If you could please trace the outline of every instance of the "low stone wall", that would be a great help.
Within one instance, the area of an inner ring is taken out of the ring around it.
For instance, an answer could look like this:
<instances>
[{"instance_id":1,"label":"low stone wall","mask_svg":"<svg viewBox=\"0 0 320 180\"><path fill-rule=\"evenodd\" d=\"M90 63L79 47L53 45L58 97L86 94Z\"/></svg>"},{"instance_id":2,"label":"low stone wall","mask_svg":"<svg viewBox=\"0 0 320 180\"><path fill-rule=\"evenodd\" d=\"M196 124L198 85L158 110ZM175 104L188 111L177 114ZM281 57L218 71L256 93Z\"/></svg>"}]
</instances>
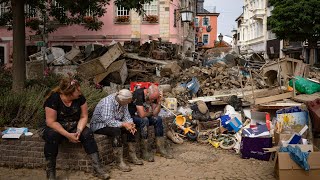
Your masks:
<instances>
[{"instance_id":1,"label":"low stone wall","mask_svg":"<svg viewBox=\"0 0 320 180\"><path fill-rule=\"evenodd\" d=\"M30 168L45 168L44 147L44 142L42 138L36 133L32 136L23 136L19 139L0 139L0 166L15 168L19 168L23 167ZM59 147L59 153L57 159L57 169L67 169L89 171L92 169L91 165L91 161L85 152L83 147L82 147L81 143L75 144L64 141ZM103 164L106 164L113 161L112 152L112 147L110 141L106 136L100 135L95 134L95 137Z\"/></svg>"},{"instance_id":2,"label":"low stone wall","mask_svg":"<svg viewBox=\"0 0 320 180\"><path fill-rule=\"evenodd\" d=\"M44 141L39 135L36 131L30 130L35 135L31 136L21 136L20 139L0 139L0 166L4 167L19 168L25 167L26 168L45 168L44 147ZM59 147L59 153L57 159L57 169L72 170L79 170L88 172L92 170L91 161L85 152L83 147L82 147L81 143L74 144L63 140ZM100 156L103 164L105 165L112 162L114 159L113 153L113 149L111 144L111 140L107 136L95 134L95 139L97 143ZM154 139L154 129L152 125L148 129L149 137L149 141L153 149L155 148ZM169 122L172 122L172 118L164 118L165 133L167 128L166 128ZM124 155L127 156L127 144L124 138ZM136 149L138 157L140 156L140 147L138 143L136 145ZM138 136L136 136L136 141L139 142ZM138 135L139 131L135 134Z\"/></svg>"}]
</instances>

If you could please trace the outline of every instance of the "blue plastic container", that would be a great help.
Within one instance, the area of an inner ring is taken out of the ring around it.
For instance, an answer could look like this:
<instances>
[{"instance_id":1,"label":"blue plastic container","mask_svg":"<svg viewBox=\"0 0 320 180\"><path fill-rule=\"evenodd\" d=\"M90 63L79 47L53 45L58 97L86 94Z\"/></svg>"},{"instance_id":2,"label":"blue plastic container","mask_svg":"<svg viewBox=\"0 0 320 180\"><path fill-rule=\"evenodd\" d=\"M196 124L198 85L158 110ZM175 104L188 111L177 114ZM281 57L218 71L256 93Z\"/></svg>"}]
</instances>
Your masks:
<instances>
[{"instance_id":1,"label":"blue plastic container","mask_svg":"<svg viewBox=\"0 0 320 180\"><path fill-rule=\"evenodd\" d=\"M228 128L226 122L232 119L230 117L229 115L224 115L220 117L221 121L221 124L224 128Z\"/></svg>"},{"instance_id":2,"label":"blue plastic container","mask_svg":"<svg viewBox=\"0 0 320 180\"><path fill-rule=\"evenodd\" d=\"M242 122L236 117L234 117L234 118L226 122L226 124L228 131L233 131L238 132L242 127Z\"/></svg>"},{"instance_id":3,"label":"blue plastic container","mask_svg":"<svg viewBox=\"0 0 320 180\"><path fill-rule=\"evenodd\" d=\"M186 87L191 94L196 94L198 91L200 87L200 83L198 81L196 77L193 77L191 81L186 84Z\"/></svg>"}]
</instances>

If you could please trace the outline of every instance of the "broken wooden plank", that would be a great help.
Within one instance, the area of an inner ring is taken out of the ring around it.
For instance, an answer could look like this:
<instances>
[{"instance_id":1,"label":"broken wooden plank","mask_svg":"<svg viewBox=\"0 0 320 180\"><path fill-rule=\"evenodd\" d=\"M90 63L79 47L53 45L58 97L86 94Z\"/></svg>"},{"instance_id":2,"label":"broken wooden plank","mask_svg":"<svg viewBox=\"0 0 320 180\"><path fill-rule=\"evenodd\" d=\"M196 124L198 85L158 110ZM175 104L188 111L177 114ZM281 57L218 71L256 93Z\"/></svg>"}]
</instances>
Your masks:
<instances>
[{"instance_id":1,"label":"broken wooden plank","mask_svg":"<svg viewBox=\"0 0 320 180\"><path fill-rule=\"evenodd\" d=\"M191 100L188 100L189 103L193 103L198 101L202 101L207 102L217 101L216 97L210 96L206 96L208 97L201 97L195 98Z\"/></svg>"},{"instance_id":2,"label":"broken wooden plank","mask_svg":"<svg viewBox=\"0 0 320 180\"><path fill-rule=\"evenodd\" d=\"M287 99L288 98L292 98L293 96L293 92L289 92L285 93L277 95L267 97L259 98L255 99L255 103L256 105L259 104L271 102L279 100Z\"/></svg>"},{"instance_id":3,"label":"broken wooden plank","mask_svg":"<svg viewBox=\"0 0 320 180\"><path fill-rule=\"evenodd\" d=\"M319 98L320 98L320 93L318 93L320 92L316 93L308 95L309 94L304 94L296 95L293 99L293 100L298 102L305 103L309 101L313 101Z\"/></svg>"},{"instance_id":4,"label":"broken wooden plank","mask_svg":"<svg viewBox=\"0 0 320 180\"><path fill-rule=\"evenodd\" d=\"M79 48L77 47L72 47L72 48L69 52L65 54L65 58L71 61L73 61L76 56L80 54L81 54L81 52Z\"/></svg>"},{"instance_id":5,"label":"broken wooden plank","mask_svg":"<svg viewBox=\"0 0 320 180\"><path fill-rule=\"evenodd\" d=\"M276 102L278 103L268 104L264 104L260 106L282 106L286 107L297 106L302 106L302 104L301 103L287 102Z\"/></svg>"},{"instance_id":6,"label":"broken wooden plank","mask_svg":"<svg viewBox=\"0 0 320 180\"><path fill-rule=\"evenodd\" d=\"M112 82L118 84L124 84L125 81L128 76L127 66L126 65L126 61L124 60L118 60L120 61L113 62L107 69L107 71L101 74L95 76L94 78L94 82L97 84L104 80L109 74L113 74L112 78L111 78L107 81Z\"/></svg>"},{"instance_id":7,"label":"broken wooden plank","mask_svg":"<svg viewBox=\"0 0 320 180\"><path fill-rule=\"evenodd\" d=\"M314 149L313 145L309 145L295 144L291 144L291 146L296 146L300 147L301 151L304 152L313 152L314 150ZM275 146L271 148L261 148L266 152L277 152L280 148L280 146ZM290 144L283 144L282 147L286 147Z\"/></svg>"},{"instance_id":8,"label":"broken wooden plank","mask_svg":"<svg viewBox=\"0 0 320 180\"><path fill-rule=\"evenodd\" d=\"M105 54L100 57L100 61L102 65L103 65L105 69L107 69L111 63L117 59L123 54L125 54L125 51L120 43L117 43L115 44L110 48L109 49Z\"/></svg>"},{"instance_id":9,"label":"broken wooden plank","mask_svg":"<svg viewBox=\"0 0 320 180\"><path fill-rule=\"evenodd\" d=\"M125 55L128 59L129 58L142 61L153 63L163 65L169 64L167 62L159 60L157 60L149 58L141 57L136 54L132 53L128 53Z\"/></svg>"},{"instance_id":10,"label":"broken wooden plank","mask_svg":"<svg viewBox=\"0 0 320 180\"><path fill-rule=\"evenodd\" d=\"M256 108L262 110L271 109L275 110L282 109L287 107L298 106L300 107L304 104L300 103L297 103L291 100L287 101L287 100L283 102L273 102L257 105L253 106Z\"/></svg>"},{"instance_id":11,"label":"broken wooden plank","mask_svg":"<svg viewBox=\"0 0 320 180\"><path fill-rule=\"evenodd\" d=\"M121 44L117 43L118 44L115 44L111 47L109 49L106 53L101 56L97 58L84 63L79 66L77 70L79 74L86 78L90 78L102 73L104 73L110 65L112 63L117 59L123 54L125 53L125 52L122 47Z\"/></svg>"}]
</instances>

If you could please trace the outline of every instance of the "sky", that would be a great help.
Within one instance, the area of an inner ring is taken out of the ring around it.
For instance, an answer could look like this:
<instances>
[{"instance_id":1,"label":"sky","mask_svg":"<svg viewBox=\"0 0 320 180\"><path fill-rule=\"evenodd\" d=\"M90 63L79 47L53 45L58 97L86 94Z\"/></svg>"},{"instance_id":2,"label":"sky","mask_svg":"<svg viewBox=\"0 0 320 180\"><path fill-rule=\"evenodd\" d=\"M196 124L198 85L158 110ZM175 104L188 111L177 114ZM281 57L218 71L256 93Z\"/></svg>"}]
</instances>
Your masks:
<instances>
[{"instance_id":1,"label":"sky","mask_svg":"<svg viewBox=\"0 0 320 180\"><path fill-rule=\"evenodd\" d=\"M210 11L212 10L215 5L216 7L216 12L220 14L218 18L218 34L221 33L224 35L232 35L231 30L234 28L236 28L236 24L235 19L240 16L242 12L243 0L205 0L204 4L204 8Z\"/></svg>"}]
</instances>

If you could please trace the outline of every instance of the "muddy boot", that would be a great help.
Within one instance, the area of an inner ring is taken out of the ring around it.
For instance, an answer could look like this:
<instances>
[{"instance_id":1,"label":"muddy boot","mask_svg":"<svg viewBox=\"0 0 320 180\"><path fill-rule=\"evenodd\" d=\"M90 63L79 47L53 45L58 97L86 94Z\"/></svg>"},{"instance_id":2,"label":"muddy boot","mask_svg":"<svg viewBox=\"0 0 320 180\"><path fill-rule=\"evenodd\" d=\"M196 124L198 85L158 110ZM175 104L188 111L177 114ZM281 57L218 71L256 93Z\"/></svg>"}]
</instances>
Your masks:
<instances>
[{"instance_id":1,"label":"muddy boot","mask_svg":"<svg viewBox=\"0 0 320 180\"><path fill-rule=\"evenodd\" d=\"M160 154L162 156L168 159L173 159L173 156L167 152L164 145L165 145L165 141L164 137L156 137L156 142L157 150Z\"/></svg>"},{"instance_id":2,"label":"muddy boot","mask_svg":"<svg viewBox=\"0 0 320 180\"><path fill-rule=\"evenodd\" d=\"M137 158L136 153L136 148L135 143L131 142L128 142L129 156L129 158L130 162L136 165L143 165L143 161Z\"/></svg>"},{"instance_id":3,"label":"muddy boot","mask_svg":"<svg viewBox=\"0 0 320 180\"><path fill-rule=\"evenodd\" d=\"M50 180L56 180L56 158L48 158L46 161L46 169L47 179Z\"/></svg>"},{"instance_id":4,"label":"muddy boot","mask_svg":"<svg viewBox=\"0 0 320 180\"><path fill-rule=\"evenodd\" d=\"M92 164L94 171L95 175L100 178L105 180L110 178L109 174L104 171L104 169L103 169L100 161L98 152L90 154L90 156L92 160Z\"/></svg>"},{"instance_id":5,"label":"muddy boot","mask_svg":"<svg viewBox=\"0 0 320 180\"><path fill-rule=\"evenodd\" d=\"M148 141L147 139L143 139L141 140L142 146L142 159L144 159L146 161L150 162L154 162L154 157L153 153L149 151L148 146Z\"/></svg>"},{"instance_id":6,"label":"muddy boot","mask_svg":"<svg viewBox=\"0 0 320 180\"><path fill-rule=\"evenodd\" d=\"M128 172L132 170L124 161L123 154L123 147L115 147L114 150L116 161L118 164L119 171L120 170L124 172Z\"/></svg>"}]
</instances>

